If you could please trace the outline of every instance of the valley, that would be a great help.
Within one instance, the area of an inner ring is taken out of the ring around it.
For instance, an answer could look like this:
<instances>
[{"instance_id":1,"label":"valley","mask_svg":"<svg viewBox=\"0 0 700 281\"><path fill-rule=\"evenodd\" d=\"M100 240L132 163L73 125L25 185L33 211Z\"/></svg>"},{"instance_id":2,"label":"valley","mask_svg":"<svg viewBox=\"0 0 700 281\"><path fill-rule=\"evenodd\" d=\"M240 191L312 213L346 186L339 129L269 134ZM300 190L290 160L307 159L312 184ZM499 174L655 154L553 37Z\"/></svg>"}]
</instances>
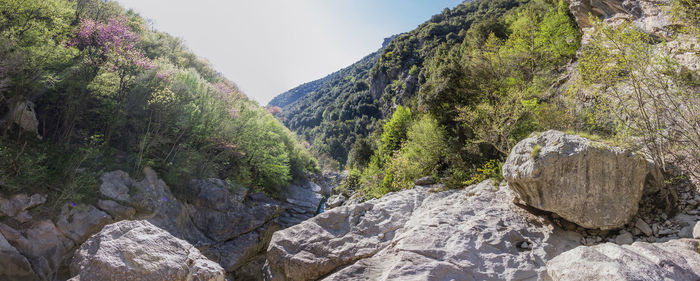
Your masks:
<instances>
[{"instance_id":1,"label":"valley","mask_svg":"<svg viewBox=\"0 0 700 281\"><path fill-rule=\"evenodd\" d=\"M278 95L266 105L260 105L210 63L189 50L182 39L157 30L144 17L112 0L0 0L0 235L0 280L34 281L143 280L222 281L229 280L700 280L700 4L693 0L632 1L526 0L473 0L443 10L413 30L385 38L381 48L349 66Z\"/></svg>"}]
</instances>

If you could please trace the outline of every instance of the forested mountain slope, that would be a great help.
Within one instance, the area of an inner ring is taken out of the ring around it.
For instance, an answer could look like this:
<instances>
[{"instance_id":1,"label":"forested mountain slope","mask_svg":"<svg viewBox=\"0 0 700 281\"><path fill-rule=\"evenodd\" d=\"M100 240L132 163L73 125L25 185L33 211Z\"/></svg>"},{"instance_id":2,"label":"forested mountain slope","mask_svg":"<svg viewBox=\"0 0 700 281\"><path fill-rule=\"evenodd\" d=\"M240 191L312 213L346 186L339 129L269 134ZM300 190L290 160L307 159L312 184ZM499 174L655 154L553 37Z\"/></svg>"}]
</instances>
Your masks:
<instances>
[{"instance_id":1,"label":"forested mountain slope","mask_svg":"<svg viewBox=\"0 0 700 281\"><path fill-rule=\"evenodd\" d=\"M144 18L130 10L126 12L116 1L84 0L2 0L0 6L0 193L35 190L52 194L50 200L79 202L83 200L93 200L99 175L105 170L122 169L138 175L144 166L152 167L163 175L166 181L176 188L186 186L190 178L216 177L273 194L297 177L315 168L315 162L294 135L262 107L250 100L233 83L214 70L208 62L189 51L180 39L152 29Z\"/></svg>"},{"instance_id":2,"label":"forested mountain slope","mask_svg":"<svg viewBox=\"0 0 700 281\"><path fill-rule=\"evenodd\" d=\"M336 161L336 165L344 165L352 145L362 141L372 132L378 129L377 123L391 114L397 106L408 102L418 90L425 77L426 62L431 60L440 47L458 45L464 40L467 30L474 24L496 19L509 10L528 1L496 0L498 1L468 1L452 9L446 9L412 31L385 39L384 45L379 51L364 58L355 64L320 80L305 84L280 95L269 104L282 107L283 112L280 116L286 125L310 141L319 155L325 156Z\"/></svg>"},{"instance_id":3,"label":"forested mountain slope","mask_svg":"<svg viewBox=\"0 0 700 281\"><path fill-rule=\"evenodd\" d=\"M637 149L664 167L665 172L672 172L666 162L685 167L677 173L698 173L690 159L697 159L697 133L698 79L693 40L697 40L697 3L685 0L672 0L660 6L626 1L623 5L551 0L465 1L453 9L446 9L412 31L399 35L378 52L347 69L370 69L356 76L337 75L309 94L284 107L281 116L284 123L307 139L325 166L348 169L351 173L345 185L372 197L409 187L419 177L430 176L450 187L461 187L490 177L499 178L501 165L515 144L534 132L555 129L591 135ZM591 21L579 11L595 11L598 21ZM625 18L614 16L619 11L630 11ZM662 13L670 14L671 21L656 15Z\"/></svg>"}]
</instances>

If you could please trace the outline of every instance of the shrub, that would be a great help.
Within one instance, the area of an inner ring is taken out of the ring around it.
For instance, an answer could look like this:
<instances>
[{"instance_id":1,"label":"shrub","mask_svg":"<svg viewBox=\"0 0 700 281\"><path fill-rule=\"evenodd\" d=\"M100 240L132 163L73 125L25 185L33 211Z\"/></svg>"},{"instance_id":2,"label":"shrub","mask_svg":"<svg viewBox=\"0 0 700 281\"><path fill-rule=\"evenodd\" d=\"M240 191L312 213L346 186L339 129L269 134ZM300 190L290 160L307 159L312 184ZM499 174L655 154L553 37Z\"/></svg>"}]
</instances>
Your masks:
<instances>
[{"instance_id":1,"label":"shrub","mask_svg":"<svg viewBox=\"0 0 700 281\"><path fill-rule=\"evenodd\" d=\"M654 44L652 39L629 22L614 26L610 26L595 20L591 43L582 50L578 68L582 76L581 86L599 101L596 106L604 108L598 112L609 112L614 123L615 133L634 145L639 144L661 168L667 169L669 160L683 167L697 179L700 179L700 170L697 165L700 160L700 122L698 115L700 108L700 76L688 70L673 59L671 51L665 44Z\"/></svg>"}]
</instances>

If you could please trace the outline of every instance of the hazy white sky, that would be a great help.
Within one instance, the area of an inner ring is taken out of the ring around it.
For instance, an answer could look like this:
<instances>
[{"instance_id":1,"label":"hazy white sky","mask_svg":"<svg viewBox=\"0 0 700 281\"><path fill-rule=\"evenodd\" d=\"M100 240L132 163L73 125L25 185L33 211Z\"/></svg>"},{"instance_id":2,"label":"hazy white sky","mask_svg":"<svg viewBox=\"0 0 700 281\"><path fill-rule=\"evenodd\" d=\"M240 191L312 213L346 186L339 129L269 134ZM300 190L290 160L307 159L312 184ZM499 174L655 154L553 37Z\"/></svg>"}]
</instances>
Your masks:
<instances>
[{"instance_id":1,"label":"hazy white sky","mask_svg":"<svg viewBox=\"0 0 700 281\"><path fill-rule=\"evenodd\" d=\"M463 0L228 0L118 0L123 6L133 9L152 22L157 29L182 38L195 53L210 60L215 68L237 84L247 95L264 105L275 96L302 83L315 80L351 64L380 47L384 38L394 34L409 31L446 7L454 7Z\"/></svg>"}]
</instances>

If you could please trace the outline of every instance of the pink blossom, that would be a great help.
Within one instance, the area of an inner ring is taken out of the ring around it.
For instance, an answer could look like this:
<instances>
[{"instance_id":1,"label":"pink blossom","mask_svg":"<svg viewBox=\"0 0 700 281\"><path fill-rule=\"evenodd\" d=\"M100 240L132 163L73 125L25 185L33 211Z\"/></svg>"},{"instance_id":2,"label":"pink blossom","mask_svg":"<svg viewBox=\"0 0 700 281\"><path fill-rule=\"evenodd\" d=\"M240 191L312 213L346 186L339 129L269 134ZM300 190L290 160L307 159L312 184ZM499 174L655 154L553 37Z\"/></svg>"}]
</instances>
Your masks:
<instances>
[{"instance_id":1,"label":"pink blossom","mask_svg":"<svg viewBox=\"0 0 700 281\"><path fill-rule=\"evenodd\" d=\"M73 36L68 42L68 46L77 48L82 51L88 51L90 58L94 63L99 64L112 63L110 69L114 71L124 67L134 67L147 70L154 68L154 64L150 59L146 58L142 51L135 47L139 39L138 35L132 32L129 28L125 17L110 18L106 24L89 19L82 19L79 26L73 32Z\"/></svg>"}]
</instances>

